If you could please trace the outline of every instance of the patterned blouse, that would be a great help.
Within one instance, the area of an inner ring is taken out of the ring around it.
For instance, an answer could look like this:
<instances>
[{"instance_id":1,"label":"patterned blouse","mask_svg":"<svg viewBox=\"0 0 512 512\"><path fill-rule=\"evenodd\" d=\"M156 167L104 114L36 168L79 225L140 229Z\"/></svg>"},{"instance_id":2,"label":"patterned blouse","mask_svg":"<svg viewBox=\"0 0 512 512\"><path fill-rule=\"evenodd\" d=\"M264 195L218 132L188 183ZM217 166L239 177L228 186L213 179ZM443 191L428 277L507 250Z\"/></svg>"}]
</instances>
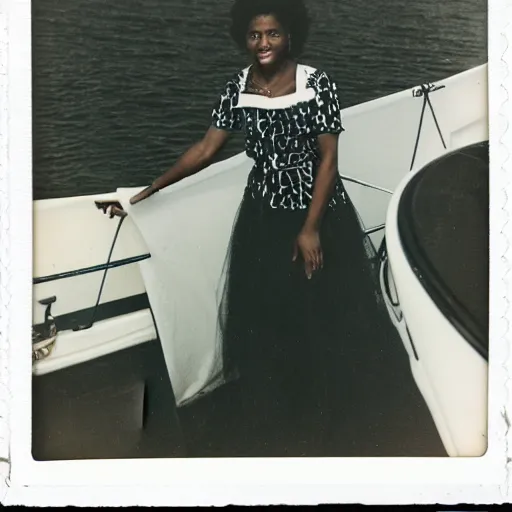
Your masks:
<instances>
[{"instance_id":1,"label":"patterned blouse","mask_svg":"<svg viewBox=\"0 0 512 512\"><path fill-rule=\"evenodd\" d=\"M213 111L212 124L217 128L230 131L245 131L245 152L255 162L248 179L247 187L253 198L262 200L273 208L296 209L306 209L311 201L315 177L321 158L317 136L326 133L339 134L344 130L336 83L325 73L310 67L298 64L297 68L295 93L275 98L246 93L246 83L250 68L246 68L228 81ZM331 207L345 200L344 188L339 174L334 192L329 203Z\"/></svg>"}]
</instances>

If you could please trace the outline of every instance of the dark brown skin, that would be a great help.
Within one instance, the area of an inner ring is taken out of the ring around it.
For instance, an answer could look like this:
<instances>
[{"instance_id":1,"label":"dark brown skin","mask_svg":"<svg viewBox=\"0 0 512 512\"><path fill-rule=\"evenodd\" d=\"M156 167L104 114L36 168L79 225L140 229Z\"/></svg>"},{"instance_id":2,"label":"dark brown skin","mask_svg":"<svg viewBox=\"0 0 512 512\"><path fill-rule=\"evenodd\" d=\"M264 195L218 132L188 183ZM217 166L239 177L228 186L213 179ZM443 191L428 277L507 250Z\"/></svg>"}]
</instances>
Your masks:
<instances>
[{"instance_id":1,"label":"dark brown skin","mask_svg":"<svg viewBox=\"0 0 512 512\"><path fill-rule=\"evenodd\" d=\"M322 134L318 138L321 154L321 160L314 186L313 197L308 210L308 214L303 227L297 238L292 261L296 261L299 248L305 264L305 271L308 279L311 279L313 272L323 268L323 256L319 234L321 222L335 183L337 172L337 158L338 136L331 134Z\"/></svg>"},{"instance_id":2,"label":"dark brown skin","mask_svg":"<svg viewBox=\"0 0 512 512\"><path fill-rule=\"evenodd\" d=\"M270 89L274 98L292 93L296 90L295 76L296 64L289 54L290 40L286 31L274 15L262 15L254 18L249 26L247 36L247 48L253 59L252 76L257 85ZM319 233L322 218L334 186L337 170L337 157L338 135L325 134L318 137L321 154L321 161L315 182L312 201L309 207L306 221L296 240L292 260L297 261L300 252L304 264L306 276L310 279L315 271L323 267L323 257ZM130 203L135 204L152 195L156 192L204 169L210 165L218 151L223 147L229 137L229 132L210 127L202 139L187 150L172 168L155 180L153 184L131 198Z\"/></svg>"},{"instance_id":3,"label":"dark brown skin","mask_svg":"<svg viewBox=\"0 0 512 512\"><path fill-rule=\"evenodd\" d=\"M296 87L295 80L296 64L289 55L290 41L288 34L273 15L262 15L254 18L249 26L247 36L247 49L253 60L253 64L251 69L253 78L256 83L271 90L274 98L294 92Z\"/></svg>"}]
</instances>

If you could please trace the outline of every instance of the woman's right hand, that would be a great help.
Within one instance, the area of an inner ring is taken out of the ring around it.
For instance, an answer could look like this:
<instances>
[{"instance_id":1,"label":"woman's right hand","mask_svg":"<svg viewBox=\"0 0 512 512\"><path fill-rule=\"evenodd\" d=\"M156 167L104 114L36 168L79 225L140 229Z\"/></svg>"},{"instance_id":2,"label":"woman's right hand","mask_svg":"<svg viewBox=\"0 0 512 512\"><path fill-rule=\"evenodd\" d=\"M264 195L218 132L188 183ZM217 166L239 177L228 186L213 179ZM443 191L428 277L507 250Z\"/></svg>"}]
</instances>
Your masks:
<instances>
[{"instance_id":1,"label":"woman's right hand","mask_svg":"<svg viewBox=\"0 0 512 512\"><path fill-rule=\"evenodd\" d=\"M130 204L133 205L149 197L157 192L158 190L152 186L150 186L133 196L130 200Z\"/></svg>"}]
</instances>

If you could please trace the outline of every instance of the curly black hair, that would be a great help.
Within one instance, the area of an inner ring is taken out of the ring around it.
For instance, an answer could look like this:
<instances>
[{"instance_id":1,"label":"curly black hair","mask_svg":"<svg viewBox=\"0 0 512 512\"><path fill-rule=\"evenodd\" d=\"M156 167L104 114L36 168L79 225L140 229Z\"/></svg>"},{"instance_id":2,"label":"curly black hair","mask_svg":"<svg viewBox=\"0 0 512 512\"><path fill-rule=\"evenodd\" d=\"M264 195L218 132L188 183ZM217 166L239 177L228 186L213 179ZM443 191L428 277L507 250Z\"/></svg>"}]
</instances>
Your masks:
<instances>
[{"instance_id":1,"label":"curly black hair","mask_svg":"<svg viewBox=\"0 0 512 512\"><path fill-rule=\"evenodd\" d=\"M303 0L235 0L231 10L231 22L230 33L232 38L240 48L246 49L246 42L247 30L251 21L258 15L273 14L283 26L290 36L292 40L291 51L294 57L299 56L302 52L308 37L311 20Z\"/></svg>"}]
</instances>

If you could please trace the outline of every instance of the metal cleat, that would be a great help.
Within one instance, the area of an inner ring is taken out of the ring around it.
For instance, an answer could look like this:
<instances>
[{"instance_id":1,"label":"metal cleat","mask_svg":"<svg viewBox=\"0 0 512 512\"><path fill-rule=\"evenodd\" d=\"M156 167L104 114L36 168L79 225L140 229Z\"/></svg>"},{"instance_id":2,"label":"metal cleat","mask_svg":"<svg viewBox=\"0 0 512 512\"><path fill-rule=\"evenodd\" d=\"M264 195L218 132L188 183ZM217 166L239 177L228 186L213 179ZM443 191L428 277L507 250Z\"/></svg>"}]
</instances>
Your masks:
<instances>
[{"instance_id":1,"label":"metal cleat","mask_svg":"<svg viewBox=\"0 0 512 512\"><path fill-rule=\"evenodd\" d=\"M41 333L32 328L32 360L33 362L44 359L50 355L55 345L57 334L57 329L55 320L51 313L51 305L56 302L56 297L54 296L38 301L41 305L46 306L45 315L45 320L42 331Z\"/></svg>"}]
</instances>

